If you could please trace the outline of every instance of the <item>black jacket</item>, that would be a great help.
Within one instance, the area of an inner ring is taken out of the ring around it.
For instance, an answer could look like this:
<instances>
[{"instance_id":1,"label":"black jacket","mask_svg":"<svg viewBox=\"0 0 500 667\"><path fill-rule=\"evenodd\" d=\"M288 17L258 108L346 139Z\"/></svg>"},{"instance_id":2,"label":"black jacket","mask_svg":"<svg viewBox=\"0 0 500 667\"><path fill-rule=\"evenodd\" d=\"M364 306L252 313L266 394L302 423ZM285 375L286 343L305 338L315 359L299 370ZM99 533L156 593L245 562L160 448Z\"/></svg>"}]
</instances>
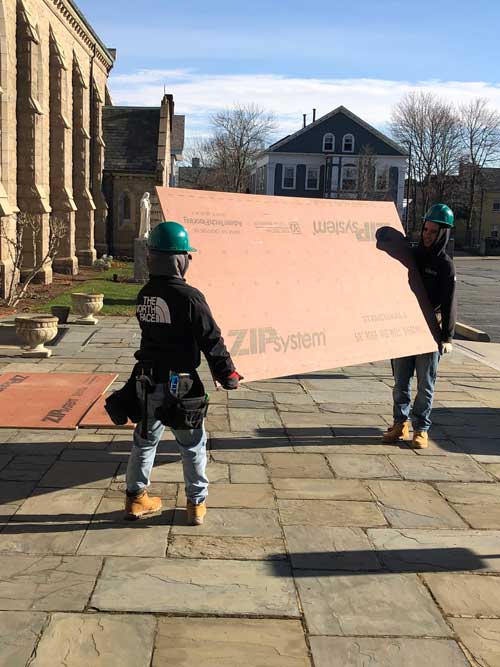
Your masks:
<instances>
[{"instance_id":1,"label":"black jacket","mask_svg":"<svg viewBox=\"0 0 500 667\"><path fill-rule=\"evenodd\" d=\"M446 253L446 247L451 231L447 228L442 228L434 244L429 248L425 248L422 241L415 251L415 259L431 304L435 311L441 313L441 342L452 342L455 329L457 312L456 291L456 279L454 262Z\"/></svg>"},{"instance_id":2,"label":"black jacket","mask_svg":"<svg viewBox=\"0 0 500 667\"><path fill-rule=\"evenodd\" d=\"M134 355L140 361L153 361L153 366L163 374L171 370L181 372L194 372L201 362L200 351L204 353L215 379L222 383L235 369L218 327L203 294L195 288L187 284L184 279L175 277L150 276L150 280L140 291L137 298L136 314L142 333L140 349Z\"/></svg>"}]
</instances>

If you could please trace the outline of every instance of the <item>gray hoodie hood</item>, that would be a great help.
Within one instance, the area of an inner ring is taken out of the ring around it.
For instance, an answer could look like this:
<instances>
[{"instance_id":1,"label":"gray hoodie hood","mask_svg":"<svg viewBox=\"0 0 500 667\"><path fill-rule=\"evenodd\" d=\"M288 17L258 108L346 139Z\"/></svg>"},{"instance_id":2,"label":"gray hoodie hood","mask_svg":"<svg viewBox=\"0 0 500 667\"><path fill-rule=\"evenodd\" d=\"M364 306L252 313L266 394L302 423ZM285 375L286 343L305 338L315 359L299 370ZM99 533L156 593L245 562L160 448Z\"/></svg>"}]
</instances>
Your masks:
<instances>
[{"instance_id":1,"label":"gray hoodie hood","mask_svg":"<svg viewBox=\"0 0 500 667\"><path fill-rule=\"evenodd\" d=\"M188 254L179 254L167 252L161 252L149 249L148 252L148 268L151 276L174 277L183 279L187 271L189 264L189 258Z\"/></svg>"}]
</instances>

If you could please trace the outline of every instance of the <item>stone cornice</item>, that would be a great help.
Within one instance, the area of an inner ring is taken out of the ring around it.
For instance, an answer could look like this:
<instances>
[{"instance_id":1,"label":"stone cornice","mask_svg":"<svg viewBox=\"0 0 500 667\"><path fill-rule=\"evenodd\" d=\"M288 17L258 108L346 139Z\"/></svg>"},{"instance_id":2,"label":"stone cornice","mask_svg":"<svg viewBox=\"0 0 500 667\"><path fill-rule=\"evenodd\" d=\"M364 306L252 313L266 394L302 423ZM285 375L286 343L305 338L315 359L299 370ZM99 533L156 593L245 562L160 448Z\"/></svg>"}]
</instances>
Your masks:
<instances>
[{"instance_id":1,"label":"stone cornice","mask_svg":"<svg viewBox=\"0 0 500 667\"><path fill-rule=\"evenodd\" d=\"M64 21L79 37L89 49L91 53L95 50L95 56L106 69L108 73L114 64L114 59L109 51L104 45L78 8L73 4L72 0L44 0L50 5L63 17Z\"/></svg>"}]
</instances>

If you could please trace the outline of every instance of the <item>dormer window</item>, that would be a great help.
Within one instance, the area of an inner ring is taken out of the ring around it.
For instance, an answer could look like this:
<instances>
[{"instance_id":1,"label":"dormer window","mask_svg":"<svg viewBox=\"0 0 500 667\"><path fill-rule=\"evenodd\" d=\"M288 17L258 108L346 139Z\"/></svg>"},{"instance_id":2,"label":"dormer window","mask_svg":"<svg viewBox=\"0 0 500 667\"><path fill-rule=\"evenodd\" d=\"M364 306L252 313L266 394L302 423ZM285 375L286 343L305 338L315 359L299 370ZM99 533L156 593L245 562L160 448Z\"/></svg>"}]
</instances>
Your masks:
<instances>
[{"instance_id":1,"label":"dormer window","mask_svg":"<svg viewBox=\"0 0 500 667\"><path fill-rule=\"evenodd\" d=\"M347 152L352 153L354 150L354 136L351 134L346 134L343 138L343 152Z\"/></svg>"},{"instance_id":2,"label":"dormer window","mask_svg":"<svg viewBox=\"0 0 500 667\"><path fill-rule=\"evenodd\" d=\"M332 152L334 151L335 143L335 139L333 134L332 133L328 133L323 136L323 152Z\"/></svg>"}]
</instances>

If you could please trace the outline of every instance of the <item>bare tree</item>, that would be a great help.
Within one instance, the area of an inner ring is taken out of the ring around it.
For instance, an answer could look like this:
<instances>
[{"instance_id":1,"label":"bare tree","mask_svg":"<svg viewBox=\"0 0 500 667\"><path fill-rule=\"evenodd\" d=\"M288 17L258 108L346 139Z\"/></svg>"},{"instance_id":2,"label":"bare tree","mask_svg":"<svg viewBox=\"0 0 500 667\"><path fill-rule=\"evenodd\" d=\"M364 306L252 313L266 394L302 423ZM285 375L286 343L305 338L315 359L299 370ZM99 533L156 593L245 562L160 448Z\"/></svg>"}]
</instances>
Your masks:
<instances>
[{"instance_id":1,"label":"bare tree","mask_svg":"<svg viewBox=\"0 0 500 667\"><path fill-rule=\"evenodd\" d=\"M183 160L179 167L179 187L206 190L218 190L222 189L221 183L223 179L221 177L220 170L215 167L213 163L213 157L211 151L211 141L205 137L196 137L190 141L188 145L183 152Z\"/></svg>"},{"instance_id":2,"label":"bare tree","mask_svg":"<svg viewBox=\"0 0 500 667\"><path fill-rule=\"evenodd\" d=\"M49 240L47 249L43 254L39 252L39 238L42 231L42 223L39 217L25 213L18 213L15 225L15 230L11 230L6 218L0 220L0 239L5 245L12 264L12 271L4 299L8 306L15 307L26 293L31 283L44 267L51 263L57 254L60 242L66 233L66 227L64 221L50 216L49 221ZM31 252L32 265L20 283L20 278L24 255L28 248Z\"/></svg>"},{"instance_id":3,"label":"bare tree","mask_svg":"<svg viewBox=\"0 0 500 667\"><path fill-rule=\"evenodd\" d=\"M482 98L477 98L468 103L459 107L459 117L460 121L462 146L467 166L466 172L468 183L468 209L466 233L466 244L471 246L473 222L475 215L475 208L474 203L478 179L483 168L498 161L500 157L500 113L490 108L486 99Z\"/></svg>"},{"instance_id":4,"label":"bare tree","mask_svg":"<svg viewBox=\"0 0 500 667\"><path fill-rule=\"evenodd\" d=\"M207 145L208 159L211 167L219 171L222 180L220 189L233 192L243 192L248 185L251 167L255 158L264 148L276 126L274 115L255 105L250 105L237 105L232 108L218 112L211 117L211 124L213 131L213 135L208 141Z\"/></svg>"},{"instance_id":5,"label":"bare tree","mask_svg":"<svg viewBox=\"0 0 500 667\"><path fill-rule=\"evenodd\" d=\"M407 93L393 110L391 121L392 133L397 141L411 149L412 160L410 177L420 192L420 202L421 210L425 210L430 202L431 194L436 194L434 188L439 192L440 198L444 197L449 176L456 171L460 155L460 148L458 120L452 106L441 100L431 93L422 91ZM413 218L413 228L417 217L417 206L414 195Z\"/></svg>"},{"instance_id":6,"label":"bare tree","mask_svg":"<svg viewBox=\"0 0 500 667\"><path fill-rule=\"evenodd\" d=\"M376 161L374 149L369 145L363 145L360 149L358 164L358 184L357 188L358 192L358 198L364 200L374 199L376 166Z\"/></svg>"}]
</instances>

